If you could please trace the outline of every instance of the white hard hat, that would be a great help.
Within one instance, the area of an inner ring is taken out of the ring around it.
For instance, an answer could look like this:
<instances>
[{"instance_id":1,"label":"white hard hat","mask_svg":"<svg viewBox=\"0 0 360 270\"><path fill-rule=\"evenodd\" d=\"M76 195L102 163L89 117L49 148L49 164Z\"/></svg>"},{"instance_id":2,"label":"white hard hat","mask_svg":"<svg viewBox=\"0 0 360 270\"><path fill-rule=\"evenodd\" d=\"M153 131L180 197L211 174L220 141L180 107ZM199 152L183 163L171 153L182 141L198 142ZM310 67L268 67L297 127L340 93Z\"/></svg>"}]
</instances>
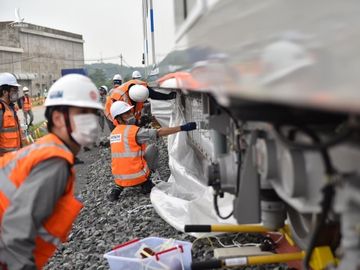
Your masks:
<instances>
[{"instance_id":1,"label":"white hard hat","mask_svg":"<svg viewBox=\"0 0 360 270\"><path fill-rule=\"evenodd\" d=\"M78 107L99 109L103 109L102 105L99 101L99 94L97 89L94 83L87 77L83 75L77 74L68 74L56 81L50 88L48 92L47 98L45 102L45 107L54 106L61 106L61 105Z\"/></svg>"},{"instance_id":2,"label":"white hard hat","mask_svg":"<svg viewBox=\"0 0 360 270\"><path fill-rule=\"evenodd\" d=\"M18 84L16 78L13 74L9 73L0 73L0 86L5 85L16 86L18 87L22 85Z\"/></svg>"},{"instance_id":3,"label":"white hard hat","mask_svg":"<svg viewBox=\"0 0 360 270\"><path fill-rule=\"evenodd\" d=\"M269 45L265 48L261 58L264 69L264 73L262 81L264 85L265 84L271 83L284 77L300 69L314 64L314 62L311 58L306 52L304 48L292 42L288 41L279 41Z\"/></svg>"},{"instance_id":4,"label":"white hard hat","mask_svg":"<svg viewBox=\"0 0 360 270\"><path fill-rule=\"evenodd\" d=\"M168 88L175 89L179 88L179 84L177 79L176 78L172 78L165 80L162 82L161 82L159 86L163 88Z\"/></svg>"},{"instance_id":5,"label":"white hard hat","mask_svg":"<svg viewBox=\"0 0 360 270\"><path fill-rule=\"evenodd\" d=\"M119 74L115 74L113 78L113 82L115 80L121 80L122 82L122 76Z\"/></svg>"},{"instance_id":6,"label":"white hard hat","mask_svg":"<svg viewBox=\"0 0 360 270\"><path fill-rule=\"evenodd\" d=\"M115 120L115 116L116 117L127 112L133 108L135 106L132 106L125 102L121 101L116 101L111 105L110 110L111 115Z\"/></svg>"},{"instance_id":7,"label":"white hard hat","mask_svg":"<svg viewBox=\"0 0 360 270\"><path fill-rule=\"evenodd\" d=\"M134 85L130 87L129 91L129 95L130 99L136 102L143 102L147 100L149 96L149 92L148 88L142 85Z\"/></svg>"},{"instance_id":8,"label":"white hard hat","mask_svg":"<svg viewBox=\"0 0 360 270\"><path fill-rule=\"evenodd\" d=\"M29 90L26 86L24 87L23 88L23 92L29 92Z\"/></svg>"},{"instance_id":9,"label":"white hard hat","mask_svg":"<svg viewBox=\"0 0 360 270\"><path fill-rule=\"evenodd\" d=\"M132 74L132 78L134 79L138 79L142 77L141 73L139 71L135 70Z\"/></svg>"},{"instance_id":10,"label":"white hard hat","mask_svg":"<svg viewBox=\"0 0 360 270\"><path fill-rule=\"evenodd\" d=\"M101 87L100 85L100 90L101 88L104 89L107 93L108 91L108 87L106 85L102 85Z\"/></svg>"}]
</instances>

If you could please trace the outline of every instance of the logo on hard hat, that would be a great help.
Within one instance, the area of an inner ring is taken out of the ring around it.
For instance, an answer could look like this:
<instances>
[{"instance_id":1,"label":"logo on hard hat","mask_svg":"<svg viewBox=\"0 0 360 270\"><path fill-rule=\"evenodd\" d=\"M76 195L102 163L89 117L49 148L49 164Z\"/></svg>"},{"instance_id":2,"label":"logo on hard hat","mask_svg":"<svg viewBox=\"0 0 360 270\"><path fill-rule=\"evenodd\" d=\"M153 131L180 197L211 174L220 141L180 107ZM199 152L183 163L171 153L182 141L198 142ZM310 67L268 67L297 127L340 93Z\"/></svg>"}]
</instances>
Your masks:
<instances>
[{"instance_id":1,"label":"logo on hard hat","mask_svg":"<svg viewBox=\"0 0 360 270\"><path fill-rule=\"evenodd\" d=\"M51 93L50 92L49 98L51 99L62 98L63 96L63 91L55 91Z\"/></svg>"},{"instance_id":2,"label":"logo on hard hat","mask_svg":"<svg viewBox=\"0 0 360 270\"><path fill-rule=\"evenodd\" d=\"M95 101L97 100L97 95L95 91L91 91L89 94L91 99Z\"/></svg>"}]
</instances>

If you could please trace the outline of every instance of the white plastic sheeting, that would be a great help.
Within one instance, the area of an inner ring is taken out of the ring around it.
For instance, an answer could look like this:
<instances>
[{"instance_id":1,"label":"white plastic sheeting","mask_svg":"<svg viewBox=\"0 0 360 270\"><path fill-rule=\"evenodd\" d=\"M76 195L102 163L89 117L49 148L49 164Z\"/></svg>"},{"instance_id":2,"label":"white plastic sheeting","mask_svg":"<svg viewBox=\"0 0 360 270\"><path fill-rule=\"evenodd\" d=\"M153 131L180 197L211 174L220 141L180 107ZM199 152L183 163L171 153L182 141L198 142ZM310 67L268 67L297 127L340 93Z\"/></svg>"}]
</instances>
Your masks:
<instances>
[{"instance_id":1,"label":"white plastic sheeting","mask_svg":"<svg viewBox=\"0 0 360 270\"><path fill-rule=\"evenodd\" d=\"M161 183L154 187L150 196L152 204L159 215L168 223L180 231L184 231L184 225L189 224L207 224L230 223L235 223L235 219L231 217L225 221L217 217L213 205L213 191L211 187L206 186L207 180L204 175L201 163L188 141L187 132L180 132L176 134L168 136L169 167L170 165L171 175L167 182ZM162 120L167 107L167 114L171 116L169 119L169 124L160 123L165 126L178 126L185 122L179 103L180 99L178 97L174 103L161 101L161 106L152 102L152 112L157 118L159 114ZM222 215L226 215L232 211L233 207L233 196L227 194L223 199L219 199L219 207Z\"/></svg>"},{"instance_id":2,"label":"white plastic sheeting","mask_svg":"<svg viewBox=\"0 0 360 270\"><path fill-rule=\"evenodd\" d=\"M155 100L150 100L151 106L151 111L152 115L155 115L157 120L161 126L166 127L168 127L170 122L171 112L173 110L174 106L174 100L167 101Z\"/></svg>"}]
</instances>

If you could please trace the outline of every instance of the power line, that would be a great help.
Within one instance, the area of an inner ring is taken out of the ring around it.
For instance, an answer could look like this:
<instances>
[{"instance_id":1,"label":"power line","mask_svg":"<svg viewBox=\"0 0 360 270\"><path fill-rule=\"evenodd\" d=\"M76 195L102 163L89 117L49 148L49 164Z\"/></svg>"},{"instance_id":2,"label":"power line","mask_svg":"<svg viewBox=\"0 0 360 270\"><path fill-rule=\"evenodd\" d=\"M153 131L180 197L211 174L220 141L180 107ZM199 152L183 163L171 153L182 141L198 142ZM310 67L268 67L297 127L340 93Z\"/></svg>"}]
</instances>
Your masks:
<instances>
[{"instance_id":1,"label":"power line","mask_svg":"<svg viewBox=\"0 0 360 270\"><path fill-rule=\"evenodd\" d=\"M76 59L62 58L43 56L35 56L18 60L13 61L5 62L0 63L0 65L7 65L22 62L27 62L37 58L37 59L41 58L44 59L59 60L63 61L82 62L99 62L102 60L110 60L117 59L119 58L118 54L117 56L106 57L102 58L84 59ZM124 62L129 66L125 61Z\"/></svg>"}]
</instances>

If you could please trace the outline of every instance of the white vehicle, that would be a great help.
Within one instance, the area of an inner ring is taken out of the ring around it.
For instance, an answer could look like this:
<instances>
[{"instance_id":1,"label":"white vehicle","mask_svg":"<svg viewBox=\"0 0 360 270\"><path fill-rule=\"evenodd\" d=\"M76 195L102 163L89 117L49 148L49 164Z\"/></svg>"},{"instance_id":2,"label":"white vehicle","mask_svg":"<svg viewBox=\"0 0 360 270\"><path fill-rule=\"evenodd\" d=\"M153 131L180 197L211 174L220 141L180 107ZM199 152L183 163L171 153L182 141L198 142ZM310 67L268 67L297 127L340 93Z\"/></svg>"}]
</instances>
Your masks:
<instances>
[{"instance_id":1,"label":"white vehicle","mask_svg":"<svg viewBox=\"0 0 360 270\"><path fill-rule=\"evenodd\" d=\"M260 223L272 230L279 230L288 222L293 238L300 248L306 251L305 262L307 266L314 249L320 246L326 246L334 256L341 250L343 254L336 269L357 270L360 266L360 156L358 135L360 110L360 59L358 55L360 36L360 6L358 1L319 0L315 1L271 0L265 1L225 0L227 1L195 0L191 1L175 1L176 49L156 67L160 77L168 74L171 66L177 66L181 72L173 73L177 83L170 88L179 90L186 121L200 121L210 130L193 132L189 136L205 170L209 172L208 180L219 197L224 191L235 195L233 215L240 224Z\"/></svg>"}]
</instances>

